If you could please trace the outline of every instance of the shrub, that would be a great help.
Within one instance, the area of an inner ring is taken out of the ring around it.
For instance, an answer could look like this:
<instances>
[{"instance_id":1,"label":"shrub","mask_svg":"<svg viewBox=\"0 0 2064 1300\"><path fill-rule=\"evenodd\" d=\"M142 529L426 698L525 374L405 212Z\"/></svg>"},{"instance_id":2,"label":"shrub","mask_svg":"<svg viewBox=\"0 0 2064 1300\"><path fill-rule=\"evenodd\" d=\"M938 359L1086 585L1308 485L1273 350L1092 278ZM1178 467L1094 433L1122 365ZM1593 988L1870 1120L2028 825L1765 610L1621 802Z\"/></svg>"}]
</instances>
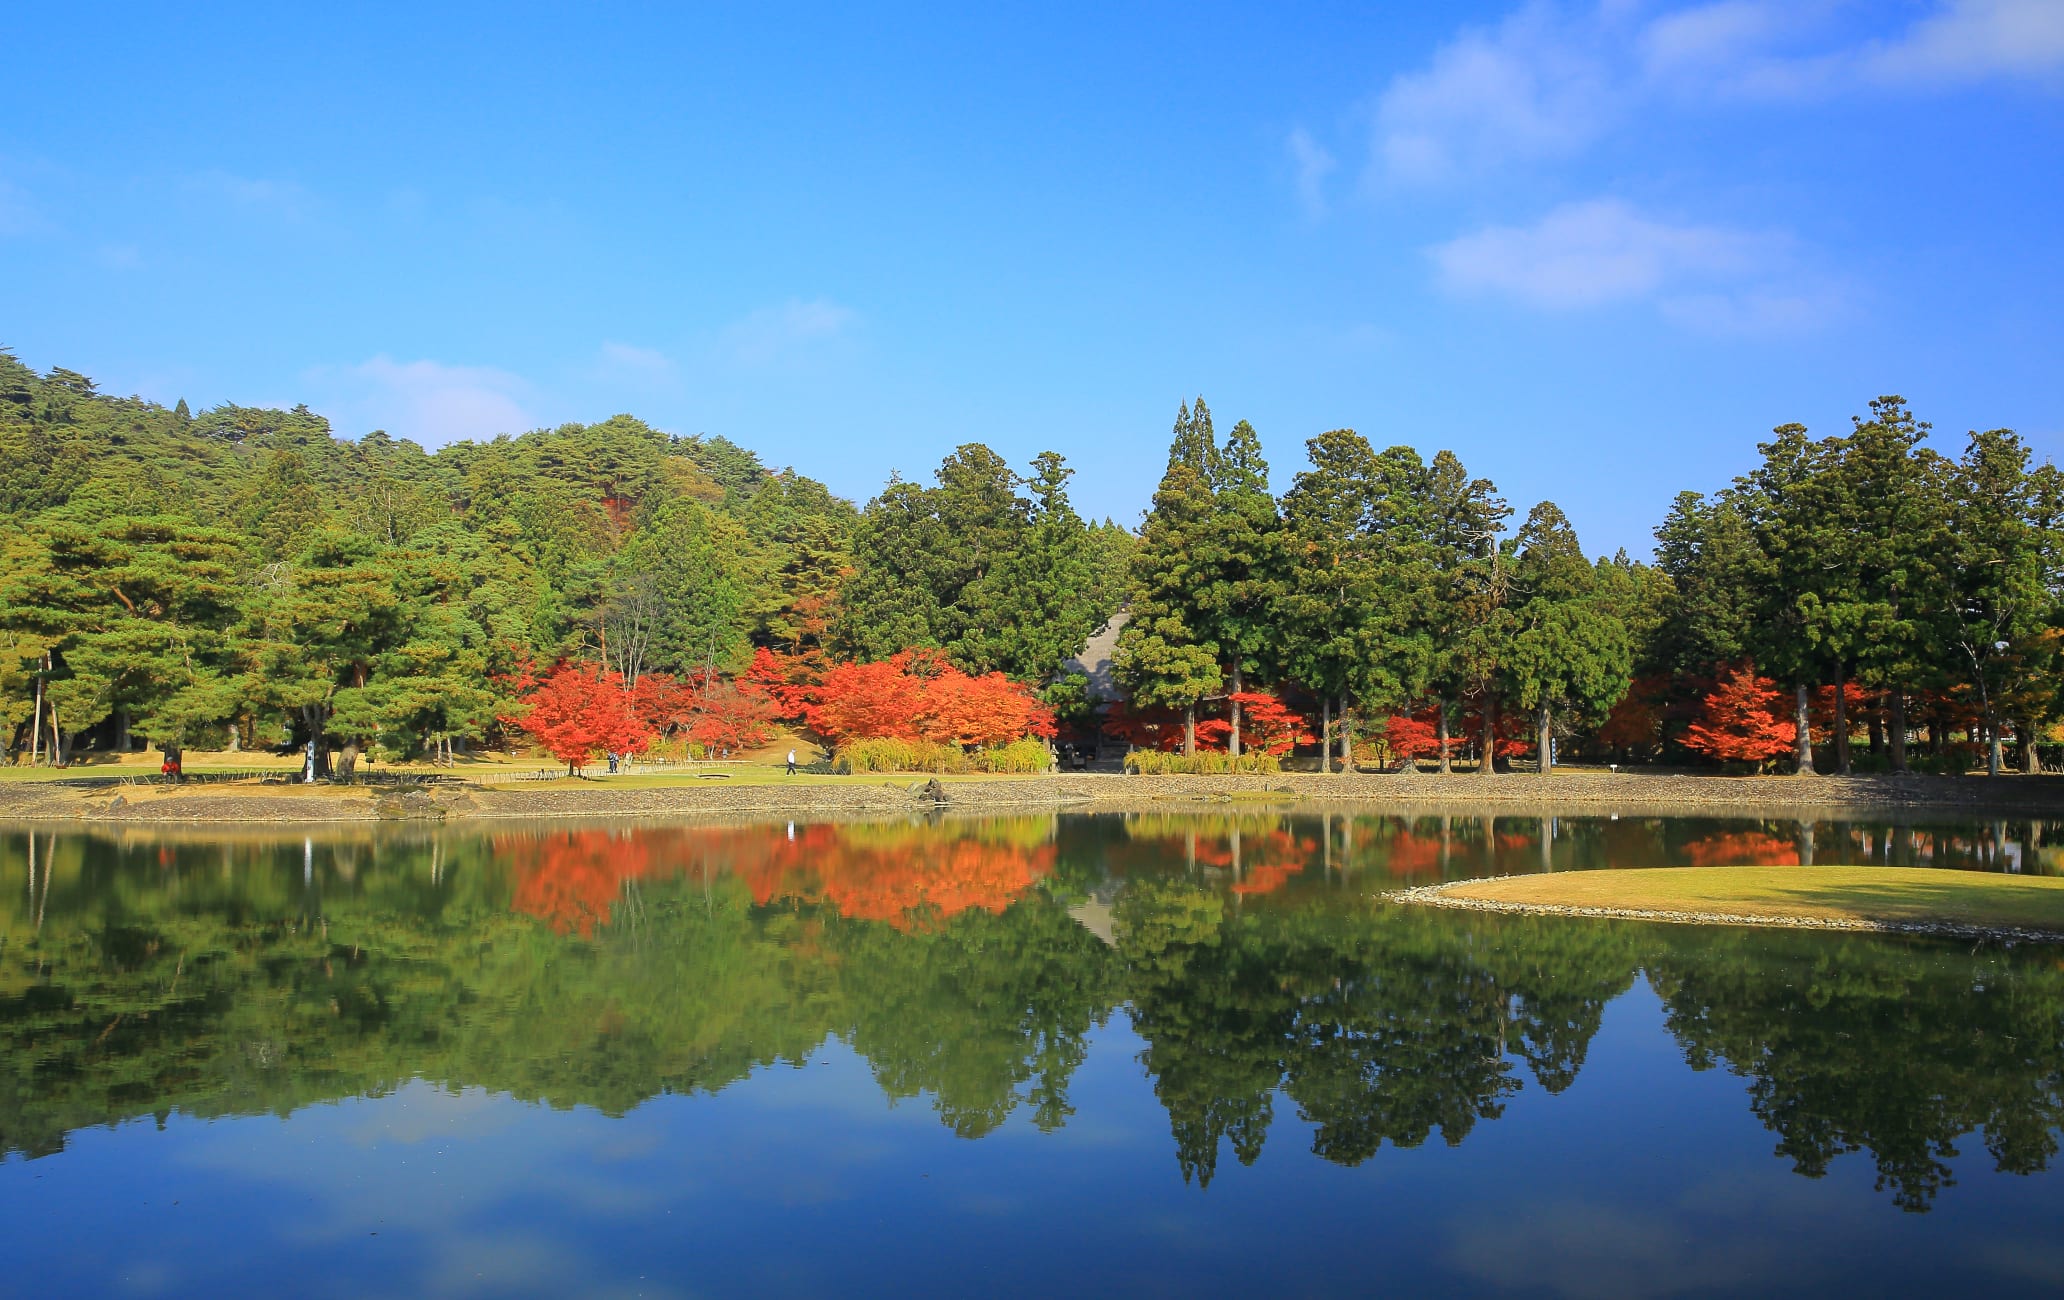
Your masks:
<instances>
[{"instance_id":1,"label":"shrub","mask_svg":"<svg viewBox=\"0 0 2064 1300\"><path fill-rule=\"evenodd\" d=\"M852 740L840 746L836 753L835 770L841 773L910 772L953 773L967 770L967 758L958 747L919 740L881 738Z\"/></svg>"},{"instance_id":2,"label":"shrub","mask_svg":"<svg viewBox=\"0 0 2064 1300\"><path fill-rule=\"evenodd\" d=\"M1274 774L1282 770L1280 757L1272 754L1248 753L1236 756L1220 751L1202 751L1189 758L1179 754L1137 749L1126 755L1125 764L1127 772L1138 775L1225 774Z\"/></svg>"},{"instance_id":3,"label":"shrub","mask_svg":"<svg viewBox=\"0 0 2064 1300\"><path fill-rule=\"evenodd\" d=\"M1036 774L1046 772L1053 764L1052 754L1045 743L1036 739L1025 738L1000 747L987 748L979 751L972 758L973 766L978 770L991 773Z\"/></svg>"}]
</instances>

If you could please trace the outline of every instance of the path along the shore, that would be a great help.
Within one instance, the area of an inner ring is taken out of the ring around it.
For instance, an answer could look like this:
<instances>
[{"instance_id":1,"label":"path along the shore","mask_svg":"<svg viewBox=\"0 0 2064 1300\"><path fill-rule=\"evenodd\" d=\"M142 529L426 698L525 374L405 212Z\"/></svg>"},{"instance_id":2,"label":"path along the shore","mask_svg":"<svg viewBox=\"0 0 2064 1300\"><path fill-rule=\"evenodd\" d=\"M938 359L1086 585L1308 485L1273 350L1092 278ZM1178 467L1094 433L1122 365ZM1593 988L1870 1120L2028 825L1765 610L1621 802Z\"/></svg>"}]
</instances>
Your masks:
<instances>
[{"instance_id":1,"label":"path along the shore","mask_svg":"<svg viewBox=\"0 0 2064 1300\"><path fill-rule=\"evenodd\" d=\"M1726 777L1568 771L1554 775L1276 774L1261 776L1135 776L1079 774L944 781L945 802L956 811L1107 810L1219 802L1336 804L1361 812L1393 807L1543 814L1548 813L1696 814L1815 818L1921 809L1962 816L2064 817L2064 777ZM0 781L0 821L224 823L543 818L811 817L904 814L937 806L925 793L929 777L909 774L862 776L805 783L689 781L676 785L613 784L606 777L577 785L478 786L459 781L413 789L281 785L87 786L44 781Z\"/></svg>"}]
</instances>

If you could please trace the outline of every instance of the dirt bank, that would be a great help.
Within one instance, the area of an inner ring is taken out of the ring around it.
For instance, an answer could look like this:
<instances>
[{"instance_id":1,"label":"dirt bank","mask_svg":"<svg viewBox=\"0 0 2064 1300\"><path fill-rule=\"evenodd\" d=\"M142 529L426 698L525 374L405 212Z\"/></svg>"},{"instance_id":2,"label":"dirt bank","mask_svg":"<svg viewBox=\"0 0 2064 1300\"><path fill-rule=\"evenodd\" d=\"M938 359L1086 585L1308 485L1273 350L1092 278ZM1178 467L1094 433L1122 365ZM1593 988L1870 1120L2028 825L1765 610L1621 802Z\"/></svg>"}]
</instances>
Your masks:
<instances>
[{"instance_id":1,"label":"dirt bank","mask_svg":"<svg viewBox=\"0 0 2064 1300\"><path fill-rule=\"evenodd\" d=\"M1477 776L1284 774L1253 777L1133 777L1085 774L944 783L947 804L957 811L1030 809L1123 810L1181 804L1265 801L1337 805L1357 811L1418 807L1520 814L1597 812L1832 817L1850 813L1928 810L1967 816L2064 816L2064 777L1738 777L1595 773L1586 771L1541 778L1523 773L1486 779ZM46 782L0 782L0 820L203 823L251 823L597 817L652 818L741 815L806 817L904 813L931 807L921 777L858 777L837 783L623 787L601 780L577 788L441 785L418 792L251 784L186 787L82 787Z\"/></svg>"}]
</instances>

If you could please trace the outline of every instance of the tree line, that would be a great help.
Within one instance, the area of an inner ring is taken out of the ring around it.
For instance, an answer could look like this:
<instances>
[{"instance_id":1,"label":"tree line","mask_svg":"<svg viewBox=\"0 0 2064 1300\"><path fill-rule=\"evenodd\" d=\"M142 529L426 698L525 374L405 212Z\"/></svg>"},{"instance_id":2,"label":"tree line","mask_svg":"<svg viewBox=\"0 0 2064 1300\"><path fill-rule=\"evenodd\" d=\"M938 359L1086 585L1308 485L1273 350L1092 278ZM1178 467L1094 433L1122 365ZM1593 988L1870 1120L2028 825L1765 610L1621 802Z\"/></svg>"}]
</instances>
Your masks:
<instances>
[{"instance_id":1,"label":"tree line","mask_svg":"<svg viewBox=\"0 0 2064 1300\"><path fill-rule=\"evenodd\" d=\"M1117 666L1137 709L1162 713L1141 728L1165 747L1196 751L1201 725L1236 754L1242 745L1242 708L1259 680L1312 711L1325 768L1353 766L1359 731L1384 760L1432 759L1447 772L1461 733L1488 774L1502 755L1532 752L1544 772L1559 740L1619 759L1695 758L1763 765L1787 752L1797 771L1834 770L1962 767L1979 754L1996 774L2011 735L2029 772L2060 713L2058 658L2064 608L2064 478L2009 429L1974 432L1954 459L1926 445L1928 430L1897 396L1883 396L1845 434L1817 439L1790 423L1758 446L1761 464L1715 494L1682 493L1659 528L1654 561L1587 557L1562 509L1544 500L1519 520L1491 480L1473 476L1453 453L1375 447L1354 430L1333 430L1307 442L1309 465L1275 498L1253 429L1243 421L1221 442L1202 399L1179 412L1165 472L1142 530ZM1908 738L1925 728L1929 753L1917 760ZM1868 757L1851 752L1858 730L1868 733Z\"/></svg>"},{"instance_id":2,"label":"tree line","mask_svg":"<svg viewBox=\"0 0 2064 1300\"><path fill-rule=\"evenodd\" d=\"M1120 603L1129 531L1080 519L1067 499L1068 466L1048 452L1021 475L979 443L955 451L930 486L894 482L864 510L720 437L667 435L628 415L428 450L377 431L351 442L310 411L223 406L203 413L99 393L89 378L59 367L41 375L0 350L0 731L18 757L63 763L78 744L124 751L142 739L163 749L312 746L318 771L347 773L369 745L400 759L449 755L454 745L510 740L556 666L608 681L628 696L652 675L695 687L690 698L648 688L640 699L672 702L624 721L588 714L577 728L599 745L628 730L710 721L697 734L732 736L758 709L725 698L727 685L751 689L754 651L776 654L791 679L917 647L937 648L967 674L1040 682Z\"/></svg>"},{"instance_id":3,"label":"tree line","mask_svg":"<svg viewBox=\"0 0 2064 1300\"><path fill-rule=\"evenodd\" d=\"M1165 471L1139 528L1085 521L1070 504L1065 460L1047 451L1020 470L979 442L957 448L925 484L896 478L862 507L721 437L668 435L629 415L428 450L378 431L350 441L310 411L221 406L204 412L105 394L72 370L36 372L0 350L0 733L19 760L65 762L75 749L310 747L319 772L349 772L369 746L405 760L534 736L567 761L660 738L724 749L784 718L837 742L893 741L947 765L957 751L1025 736L1117 737L1183 764L1276 759L1303 744L1330 770L1404 761L1493 772L1508 757L1566 755L1824 769L2001 766L2010 740L2030 771L2057 717L2064 480L2007 429L1977 433L1951 458L1896 396L1834 438L1778 427L1752 471L1713 494L1682 493L1658 529L1654 559L1588 557L1562 509L1543 501L1522 514L1452 452L1376 446L1347 428L1310 439L1305 467L1278 496L1251 424L1220 437L1201 397L1178 412ZM1070 657L1115 616L1121 704L1100 704Z\"/></svg>"}]
</instances>

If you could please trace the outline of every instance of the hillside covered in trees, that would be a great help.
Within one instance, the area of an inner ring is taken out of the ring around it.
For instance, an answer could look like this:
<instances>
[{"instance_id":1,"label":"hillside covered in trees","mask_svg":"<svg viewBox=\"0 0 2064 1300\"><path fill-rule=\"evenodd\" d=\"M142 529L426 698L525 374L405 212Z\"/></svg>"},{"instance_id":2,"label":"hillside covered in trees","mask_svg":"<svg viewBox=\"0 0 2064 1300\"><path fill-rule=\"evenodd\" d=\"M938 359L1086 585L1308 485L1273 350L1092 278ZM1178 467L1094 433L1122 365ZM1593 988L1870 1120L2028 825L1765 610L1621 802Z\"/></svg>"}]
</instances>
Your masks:
<instances>
[{"instance_id":1,"label":"hillside covered in trees","mask_svg":"<svg viewBox=\"0 0 2064 1300\"><path fill-rule=\"evenodd\" d=\"M2010 742L2031 770L2057 716L2064 479L2008 430L1973 434L1956 458L1938 452L1901 398L1881 398L1840 437L1777 428L1754 471L1710 496L1684 492L1658 528L1654 561L1590 557L1554 502L1519 511L1451 453L1377 447L1350 429L1321 433L1279 497L1250 424L1220 436L1202 399L1179 412L1166 470L1140 529L1084 522L1068 503L1069 467L1052 451L1017 469L979 442L957 448L927 484L894 480L861 507L720 437L668 435L628 415L428 450L377 431L350 441L308 409L189 408L107 396L74 371L36 372L0 351L0 725L17 760L63 762L79 750L307 747L346 776L368 746L402 759L531 739L569 763L664 742L735 749L784 717L845 748L878 744L861 765L936 764L1029 737L1118 737L1180 769L1264 765L1323 741L1327 766L1420 759L1438 765L1554 753L1813 768L1999 765ZM1115 668L1128 700L1100 714L1067 662L1093 630L1123 611Z\"/></svg>"}]
</instances>

